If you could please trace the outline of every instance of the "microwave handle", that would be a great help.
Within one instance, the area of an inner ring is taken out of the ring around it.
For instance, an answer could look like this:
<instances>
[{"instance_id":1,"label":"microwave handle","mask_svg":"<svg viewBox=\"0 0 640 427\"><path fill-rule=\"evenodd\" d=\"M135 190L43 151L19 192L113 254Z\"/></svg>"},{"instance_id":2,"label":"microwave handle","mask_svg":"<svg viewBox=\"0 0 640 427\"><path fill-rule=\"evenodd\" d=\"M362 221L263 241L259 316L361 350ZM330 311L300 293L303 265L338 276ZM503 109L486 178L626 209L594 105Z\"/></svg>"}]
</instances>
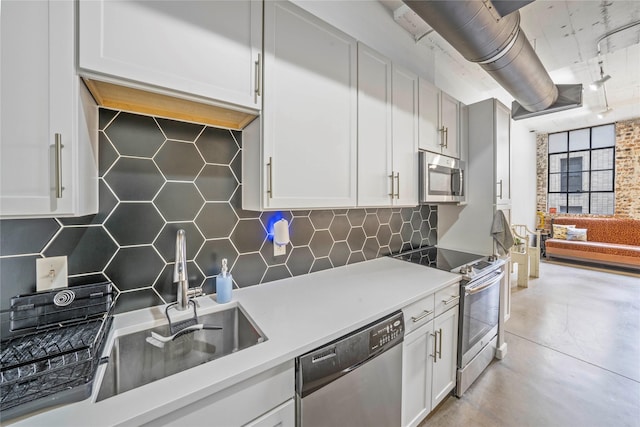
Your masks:
<instances>
[{"instance_id":1,"label":"microwave handle","mask_svg":"<svg viewBox=\"0 0 640 427\"><path fill-rule=\"evenodd\" d=\"M451 179L451 193L454 195L460 195L460 197L463 193L464 177L464 173L462 168L458 168L460 169L456 169L456 173L451 175L453 175L457 174L459 178L460 179Z\"/></svg>"}]
</instances>

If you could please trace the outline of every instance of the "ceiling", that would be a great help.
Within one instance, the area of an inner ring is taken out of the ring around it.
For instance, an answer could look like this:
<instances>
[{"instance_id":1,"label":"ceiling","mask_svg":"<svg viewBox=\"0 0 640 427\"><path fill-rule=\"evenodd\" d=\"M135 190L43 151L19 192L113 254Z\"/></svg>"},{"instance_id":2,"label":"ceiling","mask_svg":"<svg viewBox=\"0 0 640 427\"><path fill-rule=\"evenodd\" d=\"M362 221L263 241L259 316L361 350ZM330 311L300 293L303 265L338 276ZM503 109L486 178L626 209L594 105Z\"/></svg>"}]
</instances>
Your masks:
<instances>
[{"instance_id":1,"label":"ceiling","mask_svg":"<svg viewBox=\"0 0 640 427\"><path fill-rule=\"evenodd\" d=\"M542 133L572 129L640 117L640 0L536 0L520 9L521 27L553 80L557 84L583 83L583 107L576 109L525 119L520 122L530 130ZM452 61L465 78L482 91L502 99L512 99L492 78L477 65L467 61L443 39L424 24L412 32L420 38L419 43L424 44L437 51L439 60ZM634 23L638 24L603 39L600 45L603 71L612 77L604 84L608 104L613 110L601 119L596 114L605 110L605 97L603 89L592 91L588 84L600 78L598 50L598 40L604 35L619 28ZM402 0L378 0L390 10L394 11L403 5Z\"/></svg>"}]
</instances>

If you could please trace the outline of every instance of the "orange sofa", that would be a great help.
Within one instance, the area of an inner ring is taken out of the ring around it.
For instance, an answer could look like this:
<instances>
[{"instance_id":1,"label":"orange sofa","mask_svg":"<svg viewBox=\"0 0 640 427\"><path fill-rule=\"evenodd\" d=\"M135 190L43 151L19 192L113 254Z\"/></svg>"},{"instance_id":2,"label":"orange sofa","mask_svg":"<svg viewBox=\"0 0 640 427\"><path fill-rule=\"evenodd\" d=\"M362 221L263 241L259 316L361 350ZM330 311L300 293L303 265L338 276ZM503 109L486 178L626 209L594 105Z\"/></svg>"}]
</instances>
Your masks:
<instances>
[{"instance_id":1,"label":"orange sofa","mask_svg":"<svg viewBox=\"0 0 640 427\"><path fill-rule=\"evenodd\" d=\"M596 217L560 217L553 220L553 224L568 225L575 225L576 228L587 229L587 241L578 241L549 238L545 241L546 253L547 258L554 257L593 262L618 266L636 269L640 269L640 220Z\"/></svg>"}]
</instances>

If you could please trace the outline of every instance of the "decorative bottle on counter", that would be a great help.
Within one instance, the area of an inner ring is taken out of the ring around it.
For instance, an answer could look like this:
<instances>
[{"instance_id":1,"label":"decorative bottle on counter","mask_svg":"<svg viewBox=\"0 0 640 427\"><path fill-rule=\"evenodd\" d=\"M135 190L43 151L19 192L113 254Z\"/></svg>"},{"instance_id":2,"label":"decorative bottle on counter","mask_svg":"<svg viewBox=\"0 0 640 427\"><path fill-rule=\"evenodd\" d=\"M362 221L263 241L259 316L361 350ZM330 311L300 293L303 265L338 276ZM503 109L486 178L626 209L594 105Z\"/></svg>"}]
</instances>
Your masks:
<instances>
[{"instance_id":1,"label":"decorative bottle on counter","mask_svg":"<svg viewBox=\"0 0 640 427\"><path fill-rule=\"evenodd\" d=\"M232 293L232 275L228 271L227 262L226 258L222 260L222 266L221 271L218 275L216 279L216 292L217 296L216 299L218 303L227 303L231 301Z\"/></svg>"}]
</instances>

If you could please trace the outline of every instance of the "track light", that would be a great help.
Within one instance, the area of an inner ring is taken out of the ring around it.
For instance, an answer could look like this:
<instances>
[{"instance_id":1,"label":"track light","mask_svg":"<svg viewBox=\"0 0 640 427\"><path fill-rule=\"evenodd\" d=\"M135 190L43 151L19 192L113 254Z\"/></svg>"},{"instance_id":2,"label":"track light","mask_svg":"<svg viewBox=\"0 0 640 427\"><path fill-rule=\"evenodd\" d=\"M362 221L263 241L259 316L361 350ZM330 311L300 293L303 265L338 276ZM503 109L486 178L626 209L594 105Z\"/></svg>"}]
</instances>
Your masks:
<instances>
[{"instance_id":1,"label":"track light","mask_svg":"<svg viewBox=\"0 0 640 427\"><path fill-rule=\"evenodd\" d=\"M602 111L597 114L598 119L602 119L606 116L613 111L613 109L607 106L605 110Z\"/></svg>"},{"instance_id":2,"label":"track light","mask_svg":"<svg viewBox=\"0 0 640 427\"><path fill-rule=\"evenodd\" d=\"M608 75L604 75L599 79L591 83L589 86L592 91L598 90L601 86L602 88L603 84L611 78L611 76L607 74Z\"/></svg>"}]
</instances>

